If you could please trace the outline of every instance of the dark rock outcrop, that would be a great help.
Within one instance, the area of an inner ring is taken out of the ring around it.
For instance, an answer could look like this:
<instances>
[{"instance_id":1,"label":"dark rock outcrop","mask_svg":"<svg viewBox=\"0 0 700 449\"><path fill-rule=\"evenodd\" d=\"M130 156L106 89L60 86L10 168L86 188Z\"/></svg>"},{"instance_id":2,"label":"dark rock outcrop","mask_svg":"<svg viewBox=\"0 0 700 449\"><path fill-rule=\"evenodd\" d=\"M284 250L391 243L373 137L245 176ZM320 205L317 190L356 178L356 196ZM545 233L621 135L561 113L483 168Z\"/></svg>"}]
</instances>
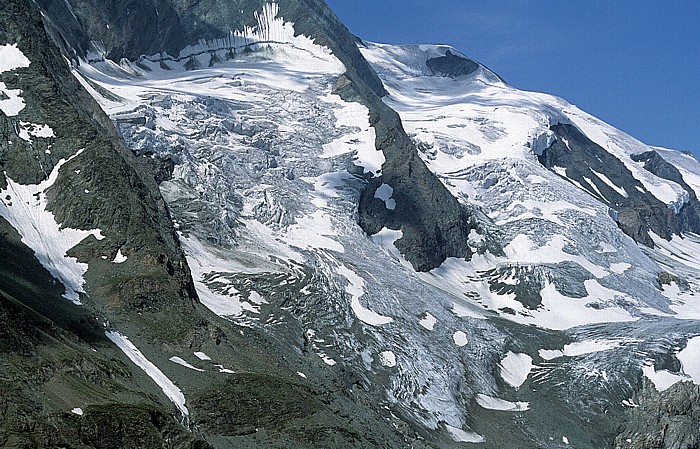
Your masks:
<instances>
[{"instance_id":1,"label":"dark rock outcrop","mask_svg":"<svg viewBox=\"0 0 700 449\"><path fill-rule=\"evenodd\" d=\"M426 64L429 68L437 73L447 76L456 77L469 75L478 69L479 64L469 59L461 57L452 53L450 50L446 50L445 56L427 59Z\"/></svg>"},{"instance_id":2,"label":"dark rock outcrop","mask_svg":"<svg viewBox=\"0 0 700 449\"><path fill-rule=\"evenodd\" d=\"M649 231L669 240L673 234L680 234L687 231L700 232L700 208L692 191L683 181L677 170L657 155L639 156L637 160L646 160L646 169L663 178L677 182L691 194L689 201L677 211L665 204L645 189L640 181L636 179L624 163L587 137L575 126L567 124L557 124L550 127L558 139L538 156L540 162L547 168L562 167L566 169L566 176L582 186L592 195L610 206L615 212L616 219L621 230L638 242L648 246L654 247ZM617 186L624 190L624 196L618 189L614 189L594 172L601 173Z\"/></svg>"},{"instance_id":3,"label":"dark rock outcrop","mask_svg":"<svg viewBox=\"0 0 700 449\"><path fill-rule=\"evenodd\" d=\"M679 382L662 392L658 392L649 381L645 381L644 386L637 397L638 406L629 410L623 431L615 438L615 447L619 449L651 449L655 448L674 449L691 449L700 447L700 391L700 387L690 382Z\"/></svg>"},{"instance_id":4,"label":"dark rock outcrop","mask_svg":"<svg viewBox=\"0 0 700 449\"><path fill-rule=\"evenodd\" d=\"M644 162L644 168L658 177L672 181L681 186L688 194L688 200L680 209L676 217L679 223L679 228L682 233L687 231L697 233L700 231L700 203L694 189L685 182L681 174L677 168L663 158L660 154L655 151L649 151L631 156L634 161L639 162Z\"/></svg>"}]
</instances>

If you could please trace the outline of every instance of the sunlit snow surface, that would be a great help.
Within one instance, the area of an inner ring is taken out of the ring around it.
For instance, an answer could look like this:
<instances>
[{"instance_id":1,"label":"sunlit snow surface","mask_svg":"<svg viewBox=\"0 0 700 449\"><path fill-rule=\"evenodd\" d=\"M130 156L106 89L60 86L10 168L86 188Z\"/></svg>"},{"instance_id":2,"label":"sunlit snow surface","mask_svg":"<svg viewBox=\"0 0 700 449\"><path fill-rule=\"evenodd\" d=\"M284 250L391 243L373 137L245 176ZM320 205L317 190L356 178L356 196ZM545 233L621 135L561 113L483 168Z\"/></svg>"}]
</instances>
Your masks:
<instances>
[{"instance_id":1,"label":"sunlit snow surface","mask_svg":"<svg viewBox=\"0 0 700 449\"><path fill-rule=\"evenodd\" d=\"M17 44L2 44L0 47L0 73L8 72L19 68L28 67L31 61L17 48ZM24 101L21 97L22 89L8 89L4 82L0 82L0 109L5 115L10 117L18 115L21 110L25 107Z\"/></svg>"},{"instance_id":2,"label":"sunlit snow surface","mask_svg":"<svg viewBox=\"0 0 700 449\"><path fill-rule=\"evenodd\" d=\"M386 228L369 237L357 225L357 205L367 177L380 175L385 156L376 150L367 108L332 94L334 82L346 68L326 49L301 36L294 37L292 25L274 18L274 8L263 13L267 38L255 28L232 34L227 43L248 39L251 53L219 46L219 41L186 48L176 60L141 59L149 72L134 64L103 62L81 64L76 75L118 125L129 147L138 154L171 158L176 164L172 179L161 184L203 305L240 326L254 327L288 338L290 330L304 334L294 336L323 371L348 366L366 376L379 401L429 429L440 429L456 441L488 443L488 438L468 430L471 406L518 413L527 418L538 396L523 386L537 373L539 383L596 379L603 389L615 389L622 376L637 376L658 351L667 351L690 335L675 335L660 349L645 342L644 325L651 314L661 329L674 312L693 318L689 297L655 289L660 266L619 231L606 206L561 176L543 168L532 154L551 142L550 124L562 122L603 129L591 137L639 172L646 188L670 203L681 195L675 185L655 177L629 159L634 141L557 98L514 90L482 67L470 80L434 76L424 67L427 57L444 55L445 46L392 47L369 44L363 51L383 79L390 95L384 100L401 114L404 126L419 145L421 157L461 202L479 205L501 233L506 255L477 254L469 261L451 258L430 273L416 273L394 244L404 233ZM491 286L495 280L505 285L517 285L514 269L547 271L538 289L542 302L534 309ZM528 343L509 351L508 342L523 324L532 334L546 328L567 335L567 344ZM637 371L617 375L612 361L622 350ZM391 185L382 184L375 194L390 210L396 206ZM563 274L574 271L573 292L562 293ZM172 361L189 369L201 365L183 358ZM484 237L472 232L468 241L477 245ZM571 395L587 395L589 390L571 387ZM184 70L187 63L195 59L198 70ZM567 379L555 378L561 365ZM570 401L574 413L583 401ZM194 353L201 362L209 358L203 353ZM297 373L312 378L313 370Z\"/></svg>"}]
</instances>

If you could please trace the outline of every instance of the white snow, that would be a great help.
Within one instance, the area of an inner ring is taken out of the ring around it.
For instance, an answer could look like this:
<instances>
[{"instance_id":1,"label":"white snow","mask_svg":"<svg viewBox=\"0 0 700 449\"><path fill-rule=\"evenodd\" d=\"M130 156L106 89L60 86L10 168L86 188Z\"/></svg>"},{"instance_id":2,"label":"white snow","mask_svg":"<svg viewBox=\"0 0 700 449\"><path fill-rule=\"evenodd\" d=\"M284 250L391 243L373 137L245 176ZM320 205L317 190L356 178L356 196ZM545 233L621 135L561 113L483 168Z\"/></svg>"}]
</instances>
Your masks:
<instances>
[{"instance_id":1,"label":"white snow","mask_svg":"<svg viewBox=\"0 0 700 449\"><path fill-rule=\"evenodd\" d=\"M185 398L181 390L155 365L144 356L141 352L126 336L114 331L106 331L105 334L112 342L120 348L129 359L146 373L161 389L166 396L171 400L184 416L189 416L189 412L185 404Z\"/></svg>"},{"instance_id":2,"label":"white snow","mask_svg":"<svg viewBox=\"0 0 700 449\"><path fill-rule=\"evenodd\" d=\"M10 71L19 68L29 67L30 61L17 47L17 43L14 44L6 44L0 45L0 73Z\"/></svg>"},{"instance_id":3,"label":"white snow","mask_svg":"<svg viewBox=\"0 0 700 449\"><path fill-rule=\"evenodd\" d=\"M78 407L71 409L71 412L77 415L82 416L84 413L82 409Z\"/></svg>"},{"instance_id":4,"label":"white snow","mask_svg":"<svg viewBox=\"0 0 700 449\"><path fill-rule=\"evenodd\" d=\"M629 196L623 187L620 187L615 184L604 174L591 169L592 172L600 179L606 184L622 196L626 198L629 197Z\"/></svg>"},{"instance_id":5,"label":"white snow","mask_svg":"<svg viewBox=\"0 0 700 449\"><path fill-rule=\"evenodd\" d=\"M317 354L324 362L325 363L330 366L334 366L337 362L326 354L322 352L318 352Z\"/></svg>"},{"instance_id":6,"label":"white snow","mask_svg":"<svg viewBox=\"0 0 700 449\"><path fill-rule=\"evenodd\" d=\"M219 364L213 365L218 368L220 373L233 374L235 374L235 371L226 368L222 365Z\"/></svg>"},{"instance_id":7,"label":"white snow","mask_svg":"<svg viewBox=\"0 0 700 449\"><path fill-rule=\"evenodd\" d=\"M426 329L430 331L434 329L435 324L437 323L437 319L432 315L428 312L425 312L424 318L420 319L419 324Z\"/></svg>"},{"instance_id":8,"label":"white snow","mask_svg":"<svg viewBox=\"0 0 700 449\"><path fill-rule=\"evenodd\" d=\"M476 402L482 407L490 410L503 411L513 411L517 412L529 410L529 402L511 402L498 398L482 394L476 394Z\"/></svg>"},{"instance_id":9,"label":"white snow","mask_svg":"<svg viewBox=\"0 0 700 449\"><path fill-rule=\"evenodd\" d=\"M599 252L603 253L604 254L609 253L613 253L618 252L616 248L610 244L606 242L601 242L599 245Z\"/></svg>"},{"instance_id":10,"label":"white snow","mask_svg":"<svg viewBox=\"0 0 700 449\"><path fill-rule=\"evenodd\" d=\"M397 363L395 354L391 351L384 351L379 354L379 359L381 364L386 367L395 367Z\"/></svg>"},{"instance_id":11,"label":"white snow","mask_svg":"<svg viewBox=\"0 0 700 449\"><path fill-rule=\"evenodd\" d=\"M681 151L665 149L656 147L654 149L665 159L676 167L679 171L683 179L693 190L698 198L700 195L700 162L690 154Z\"/></svg>"},{"instance_id":12,"label":"white snow","mask_svg":"<svg viewBox=\"0 0 700 449\"><path fill-rule=\"evenodd\" d=\"M393 192L393 188L389 185L384 183L379 186L375 192L374 197L380 199L385 202L385 207L390 210L394 210L396 206L395 200L392 198Z\"/></svg>"},{"instance_id":13,"label":"white snow","mask_svg":"<svg viewBox=\"0 0 700 449\"><path fill-rule=\"evenodd\" d=\"M120 248L115 256L115 257L112 262L115 263L120 264L126 261L127 260L127 256L123 255Z\"/></svg>"},{"instance_id":14,"label":"white snow","mask_svg":"<svg viewBox=\"0 0 700 449\"><path fill-rule=\"evenodd\" d=\"M381 315L363 306L360 302L360 297L365 294L364 285L364 280L353 271L341 264L336 267L336 272L347 279L348 283L346 287L346 291L351 297L351 308L358 319L367 324L374 326L384 325L393 322L392 318Z\"/></svg>"},{"instance_id":15,"label":"white snow","mask_svg":"<svg viewBox=\"0 0 700 449\"><path fill-rule=\"evenodd\" d=\"M611 263L610 266L610 270L615 273L618 274L624 274L624 272L632 267L632 265L626 262L619 262L617 263Z\"/></svg>"},{"instance_id":16,"label":"white snow","mask_svg":"<svg viewBox=\"0 0 700 449\"><path fill-rule=\"evenodd\" d=\"M474 432L469 432L465 431L460 428L454 427L446 424L445 427L448 432L450 436L453 440L458 442L475 443L481 443L485 442L484 437Z\"/></svg>"},{"instance_id":17,"label":"white snow","mask_svg":"<svg viewBox=\"0 0 700 449\"><path fill-rule=\"evenodd\" d=\"M193 354L199 359L203 361L208 361L212 359L208 356L208 355L203 352L194 352Z\"/></svg>"},{"instance_id":18,"label":"white snow","mask_svg":"<svg viewBox=\"0 0 700 449\"><path fill-rule=\"evenodd\" d=\"M0 192L0 215L8 221L22 236L22 242L34 251L35 256L50 273L63 284L66 290L63 296L76 304L80 304L79 293L83 293L84 275L88 268L88 264L79 262L76 258L67 256L66 252L91 235L100 241L103 237L100 229L88 230L81 230L64 227L57 223L53 214L46 210L47 205L46 192L57 180L60 168L66 163L81 154L82 150L68 159L62 159L56 164L48 178L37 185L21 185L6 176L8 187Z\"/></svg>"},{"instance_id":19,"label":"white snow","mask_svg":"<svg viewBox=\"0 0 700 449\"><path fill-rule=\"evenodd\" d=\"M32 142L32 136L35 137L46 138L55 137L53 130L51 127L45 124L35 124L30 122L20 121L18 128L19 130L18 136L24 140L30 143Z\"/></svg>"},{"instance_id":20,"label":"white snow","mask_svg":"<svg viewBox=\"0 0 700 449\"><path fill-rule=\"evenodd\" d=\"M509 351L500 363L500 374L502 379L511 386L517 389L523 384L529 375L533 367L532 362L532 357L523 353L514 353Z\"/></svg>"},{"instance_id":21,"label":"white snow","mask_svg":"<svg viewBox=\"0 0 700 449\"><path fill-rule=\"evenodd\" d=\"M565 246L570 243L569 239L563 235L558 234L552 235L549 241L544 246L539 246L528 236L524 234L518 234L504 249L507 259L512 263L535 264L557 263L567 261L571 261L579 264L597 278L605 277L610 273L604 268L594 264L584 257L577 254L571 254L564 251Z\"/></svg>"},{"instance_id":22,"label":"white snow","mask_svg":"<svg viewBox=\"0 0 700 449\"><path fill-rule=\"evenodd\" d=\"M4 44L0 46L0 73L7 72L19 68L28 67L30 62L21 51L17 48L17 44ZM20 95L22 93L21 89L8 89L4 82L0 82L0 94L3 94L9 98L0 100L0 109L7 117L15 116L23 109L25 105Z\"/></svg>"},{"instance_id":23,"label":"white snow","mask_svg":"<svg viewBox=\"0 0 700 449\"><path fill-rule=\"evenodd\" d=\"M466 333L462 331L457 331L453 333L452 337L454 342L458 347L462 347L464 346L468 343L468 339Z\"/></svg>"},{"instance_id":24,"label":"white snow","mask_svg":"<svg viewBox=\"0 0 700 449\"><path fill-rule=\"evenodd\" d=\"M679 381L687 379L685 377L672 373L667 370L656 371L653 365L644 365L642 368L643 373L647 378L651 380L655 387L659 391L664 391Z\"/></svg>"},{"instance_id":25,"label":"white snow","mask_svg":"<svg viewBox=\"0 0 700 449\"><path fill-rule=\"evenodd\" d=\"M626 342L622 340L598 339L594 339L592 340L580 341L565 345L562 350L555 350L539 349L539 356L545 360L552 360L561 357L572 357L614 349L623 345ZM630 342L631 340L626 341Z\"/></svg>"},{"instance_id":26,"label":"white snow","mask_svg":"<svg viewBox=\"0 0 700 449\"><path fill-rule=\"evenodd\" d=\"M681 363L683 372L692 379L693 383L700 385L700 336L696 336L688 340L686 347L677 354L677 358Z\"/></svg>"},{"instance_id":27,"label":"white snow","mask_svg":"<svg viewBox=\"0 0 700 449\"><path fill-rule=\"evenodd\" d=\"M353 131L323 146L323 152L322 157L330 158L349 153L354 152L354 164L363 168L364 173L370 173L374 176L378 176L381 172L381 167L385 161L383 152L376 149L375 144L375 131L369 122L369 109L357 102L347 102L341 99L339 95L331 94L323 99L337 107L333 110L336 118L336 128L344 127Z\"/></svg>"},{"instance_id":28,"label":"white snow","mask_svg":"<svg viewBox=\"0 0 700 449\"><path fill-rule=\"evenodd\" d=\"M172 362L180 365L193 370L202 372L205 370L196 367L188 363L188 362L181 358L176 356L174 356L169 359Z\"/></svg>"},{"instance_id":29,"label":"white snow","mask_svg":"<svg viewBox=\"0 0 700 449\"><path fill-rule=\"evenodd\" d=\"M595 192L599 197L605 201L609 201L602 193L592 179L584 176L583 178L586 182Z\"/></svg>"}]
</instances>

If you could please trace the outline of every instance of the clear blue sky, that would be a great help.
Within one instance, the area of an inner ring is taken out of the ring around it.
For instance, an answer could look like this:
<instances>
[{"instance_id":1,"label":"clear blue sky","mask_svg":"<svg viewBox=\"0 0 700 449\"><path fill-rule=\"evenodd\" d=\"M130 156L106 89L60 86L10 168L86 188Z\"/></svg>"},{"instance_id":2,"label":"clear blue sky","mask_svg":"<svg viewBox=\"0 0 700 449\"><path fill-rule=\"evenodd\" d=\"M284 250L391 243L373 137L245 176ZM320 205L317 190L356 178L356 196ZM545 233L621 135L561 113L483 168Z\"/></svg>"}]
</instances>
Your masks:
<instances>
[{"instance_id":1,"label":"clear blue sky","mask_svg":"<svg viewBox=\"0 0 700 449\"><path fill-rule=\"evenodd\" d=\"M561 97L648 144L692 151L700 157L700 0L652 1L589 0L582 2L563 0L479 0L326 0L329 5L354 35L370 41L390 43L429 43L450 44L466 55L488 66L516 88L550 93Z\"/></svg>"}]
</instances>

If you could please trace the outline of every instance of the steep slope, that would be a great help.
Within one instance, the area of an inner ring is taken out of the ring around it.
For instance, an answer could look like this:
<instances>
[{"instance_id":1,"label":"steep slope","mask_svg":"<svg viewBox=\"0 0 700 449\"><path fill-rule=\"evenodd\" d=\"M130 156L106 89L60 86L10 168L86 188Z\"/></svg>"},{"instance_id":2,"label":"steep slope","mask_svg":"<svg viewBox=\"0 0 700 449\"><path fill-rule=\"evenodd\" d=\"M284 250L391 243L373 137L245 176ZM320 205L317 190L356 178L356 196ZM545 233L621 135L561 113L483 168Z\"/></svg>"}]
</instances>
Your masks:
<instances>
[{"instance_id":1,"label":"steep slope","mask_svg":"<svg viewBox=\"0 0 700 449\"><path fill-rule=\"evenodd\" d=\"M5 2L0 18L1 81L0 152L3 169L0 230L3 264L0 274L0 294L3 324L2 413L0 437L3 446L44 447L210 447L205 438L219 445L288 446L398 446L404 437L363 396L342 393L342 376L325 376L312 384L291 370L284 357L290 345L252 331L245 335L201 306L170 215L156 183L168 169L125 149L122 138L73 73L45 33L39 10L26 1ZM306 363L304 371L312 371L324 362L316 357L312 361L299 352L288 363ZM352 424L340 416L345 412L356 417Z\"/></svg>"},{"instance_id":2,"label":"steep slope","mask_svg":"<svg viewBox=\"0 0 700 449\"><path fill-rule=\"evenodd\" d=\"M57 233L84 228L70 239L87 239L68 252L81 261L37 271L43 260L58 260L19 243L23 228L8 204L3 209L9 224L1 247L24 256L1 274L9 279L34 273L21 281L39 290L20 299L35 308L42 290L79 299L83 307L57 297L56 308L38 310L72 336L100 340L96 358L113 353L125 378L135 379L111 401L147 396L147 405L128 425L138 426L147 412L158 416L148 439L178 431L183 445L200 436L213 446L390 447L513 447L611 447L623 422L633 435L637 395L654 397L641 380L646 375L660 391L675 382L699 379L692 360L696 353L698 272L694 193L700 169L676 162L677 155L645 146L557 98L514 90L488 69L446 46L389 46L356 41L322 2L306 0L210 2L38 2L50 33L72 65L70 76L54 49L47 60L60 67L59 83L72 83L68 92L45 96L86 111L87 122L61 110L66 123L9 117L5 140L28 138L41 150L49 126L58 141L60 129L77 142L54 169L24 181L18 157L36 165L35 158L7 150L7 186L23 199L42 192L53 180L62 194L35 210L54 213ZM95 418L110 433L104 417L128 415L120 406L104 406L105 400L85 400L89 427ZM1 74L9 98L19 86L23 99L37 88L22 84L33 64ZM28 51L16 33L7 40L32 61L45 60ZM88 142L108 135L102 153L91 152ZM84 94L88 92L116 125L117 133ZM95 316L111 321L110 328L83 326ZM66 174L90 175L90 185L66 181ZM150 210L119 218L130 208ZM39 237L54 229L41 222ZM80 198L97 198L85 209ZM50 283L55 276L66 288Z\"/></svg>"}]
</instances>

